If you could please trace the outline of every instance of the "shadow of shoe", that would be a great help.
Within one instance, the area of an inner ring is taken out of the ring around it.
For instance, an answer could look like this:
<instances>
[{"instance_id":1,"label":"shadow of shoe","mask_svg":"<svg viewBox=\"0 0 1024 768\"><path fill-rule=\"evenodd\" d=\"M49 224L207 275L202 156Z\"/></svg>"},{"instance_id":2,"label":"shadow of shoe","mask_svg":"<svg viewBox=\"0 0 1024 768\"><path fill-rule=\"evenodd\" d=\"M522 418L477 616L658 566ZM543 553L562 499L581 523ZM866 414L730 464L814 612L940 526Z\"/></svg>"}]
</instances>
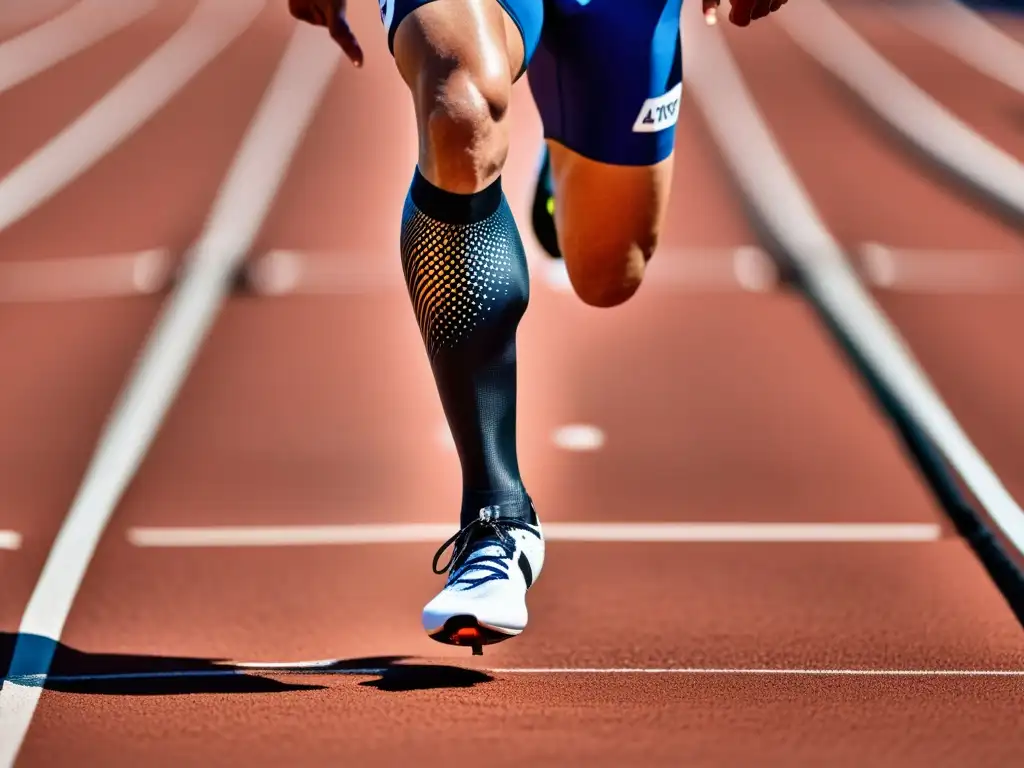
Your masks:
<instances>
[{"instance_id":1,"label":"shadow of shoe","mask_svg":"<svg viewBox=\"0 0 1024 768\"><path fill-rule=\"evenodd\" d=\"M330 687L322 683L300 683L277 678L301 676L317 677L346 676L375 678L358 684L389 692L445 688L464 688L493 680L488 674L474 670L442 665L408 663L406 656L385 656L326 661L320 664L239 664L219 659L136 654L91 653L78 650L45 637L24 634L0 633L0 669L4 670L4 684L41 685L47 690L83 694L150 696L201 694L272 693L319 690Z\"/></svg>"}]
</instances>

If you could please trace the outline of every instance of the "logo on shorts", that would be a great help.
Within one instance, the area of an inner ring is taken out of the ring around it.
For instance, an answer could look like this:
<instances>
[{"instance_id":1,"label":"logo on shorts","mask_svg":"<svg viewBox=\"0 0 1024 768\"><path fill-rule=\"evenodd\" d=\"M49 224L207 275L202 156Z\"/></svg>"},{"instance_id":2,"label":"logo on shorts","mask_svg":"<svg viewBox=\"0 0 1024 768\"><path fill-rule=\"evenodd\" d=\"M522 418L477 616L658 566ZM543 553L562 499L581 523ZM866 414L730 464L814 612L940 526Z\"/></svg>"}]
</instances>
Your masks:
<instances>
[{"instance_id":1,"label":"logo on shorts","mask_svg":"<svg viewBox=\"0 0 1024 768\"><path fill-rule=\"evenodd\" d=\"M643 104L633 126L633 132L646 133L658 132L674 126L678 120L682 88L681 82L669 91L661 96L646 99Z\"/></svg>"}]
</instances>

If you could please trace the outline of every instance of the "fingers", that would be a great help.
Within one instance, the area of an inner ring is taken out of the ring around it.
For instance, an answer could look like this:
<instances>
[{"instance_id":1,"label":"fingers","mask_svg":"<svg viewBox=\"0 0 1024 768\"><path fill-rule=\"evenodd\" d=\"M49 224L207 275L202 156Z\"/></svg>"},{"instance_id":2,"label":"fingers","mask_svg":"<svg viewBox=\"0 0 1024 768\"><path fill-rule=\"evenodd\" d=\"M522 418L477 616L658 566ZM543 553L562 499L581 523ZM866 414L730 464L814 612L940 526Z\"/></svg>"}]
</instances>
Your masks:
<instances>
[{"instance_id":1,"label":"fingers","mask_svg":"<svg viewBox=\"0 0 1024 768\"><path fill-rule=\"evenodd\" d=\"M717 22L717 11L720 4L720 0L703 0L703 13L706 24L713 27Z\"/></svg>"},{"instance_id":2,"label":"fingers","mask_svg":"<svg viewBox=\"0 0 1024 768\"><path fill-rule=\"evenodd\" d=\"M316 7L308 0L289 0L289 11L292 16L298 20L315 25L325 25L325 21L317 11Z\"/></svg>"},{"instance_id":3,"label":"fingers","mask_svg":"<svg viewBox=\"0 0 1024 768\"><path fill-rule=\"evenodd\" d=\"M314 25L327 27L333 40L337 43L355 66L361 67L363 63L363 52L348 24L346 16L347 3L343 0L289 0L289 12L297 19Z\"/></svg>"},{"instance_id":4,"label":"fingers","mask_svg":"<svg viewBox=\"0 0 1024 768\"><path fill-rule=\"evenodd\" d=\"M337 10L332 12L328 22L331 37L342 49L345 54L356 67L362 67L364 59L363 52L351 30L343 10Z\"/></svg>"},{"instance_id":5,"label":"fingers","mask_svg":"<svg viewBox=\"0 0 1024 768\"><path fill-rule=\"evenodd\" d=\"M745 27L749 25L754 6L757 0L732 0L729 16L729 21L736 26Z\"/></svg>"},{"instance_id":6,"label":"fingers","mask_svg":"<svg viewBox=\"0 0 1024 768\"><path fill-rule=\"evenodd\" d=\"M757 0L754 6L751 16L751 20L762 18L769 14L771 10L772 0Z\"/></svg>"},{"instance_id":7,"label":"fingers","mask_svg":"<svg viewBox=\"0 0 1024 768\"><path fill-rule=\"evenodd\" d=\"M732 0L729 18L730 22L737 26L746 27L754 20L762 18L773 12L779 10L788 0Z\"/></svg>"}]
</instances>

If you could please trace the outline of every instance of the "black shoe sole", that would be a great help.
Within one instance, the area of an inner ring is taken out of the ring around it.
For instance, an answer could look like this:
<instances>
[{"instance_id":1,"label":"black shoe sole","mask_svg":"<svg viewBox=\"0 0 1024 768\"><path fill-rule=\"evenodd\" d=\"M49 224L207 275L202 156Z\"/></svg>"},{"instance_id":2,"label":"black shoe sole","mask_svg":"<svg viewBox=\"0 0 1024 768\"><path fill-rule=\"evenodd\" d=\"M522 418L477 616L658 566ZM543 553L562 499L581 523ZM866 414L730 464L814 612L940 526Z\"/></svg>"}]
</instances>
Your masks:
<instances>
[{"instance_id":1,"label":"black shoe sole","mask_svg":"<svg viewBox=\"0 0 1024 768\"><path fill-rule=\"evenodd\" d=\"M429 635L433 640L445 644L464 647L471 647L474 655L482 655L482 646L498 643L518 635L500 631L480 624L474 615L458 615L450 617L441 629Z\"/></svg>"}]
</instances>

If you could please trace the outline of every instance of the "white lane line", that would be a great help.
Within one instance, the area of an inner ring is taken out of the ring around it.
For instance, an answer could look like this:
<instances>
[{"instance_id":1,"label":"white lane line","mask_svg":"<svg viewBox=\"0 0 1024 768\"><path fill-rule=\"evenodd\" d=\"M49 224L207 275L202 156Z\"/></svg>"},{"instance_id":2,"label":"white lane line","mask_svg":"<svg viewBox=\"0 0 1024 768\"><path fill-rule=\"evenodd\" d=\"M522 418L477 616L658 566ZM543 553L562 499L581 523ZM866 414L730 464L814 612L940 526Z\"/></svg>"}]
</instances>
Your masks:
<instances>
[{"instance_id":1,"label":"white lane line","mask_svg":"<svg viewBox=\"0 0 1024 768\"><path fill-rule=\"evenodd\" d=\"M265 0L235 0L229 4L216 0L202 0L182 26L138 67L124 78L77 119L0 181L0 230L4 230L59 192L137 130L250 25L263 8Z\"/></svg>"},{"instance_id":2,"label":"white lane line","mask_svg":"<svg viewBox=\"0 0 1024 768\"><path fill-rule=\"evenodd\" d=\"M837 13L821 0L802 0L799 13L779 13L777 21L793 40L905 138L931 155L937 162L1020 216L1024 218L1024 166L1017 159L974 131L916 85L865 42Z\"/></svg>"},{"instance_id":3,"label":"white lane line","mask_svg":"<svg viewBox=\"0 0 1024 768\"><path fill-rule=\"evenodd\" d=\"M156 0L81 0L58 16L11 39L0 44L0 94L25 81L109 36L150 12L157 6Z\"/></svg>"},{"instance_id":4,"label":"white lane line","mask_svg":"<svg viewBox=\"0 0 1024 768\"><path fill-rule=\"evenodd\" d=\"M549 675L572 674L640 674L669 675L675 674L688 675L731 675L804 676L820 677L835 676L879 677L1024 677L1024 670L923 669L894 669L802 668L656 668L633 667L612 668L490 668L483 670L499 674L525 674Z\"/></svg>"},{"instance_id":5,"label":"white lane line","mask_svg":"<svg viewBox=\"0 0 1024 768\"><path fill-rule=\"evenodd\" d=\"M384 253L370 258L366 254L349 252L315 252L290 249L274 249L254 259L246 268L246 276L253 291L268 296L292 294L327 294L350 295L390 290L406 290L399 258L390 258Z\"/></svg>"},{"instance_id":6,"label":"white lane line","mask_svg":"<svg viewBox=\"0 0 1024 768\"><path fill-rule=\"evenodd\" d=\"M700 292L736 291L763 292L774 290L779 284L778 271L772 258L759 246L742 245L729 248L664 248L658 250L648 265L645 275L645 286ZM542 274L546 285L557 292L572 293L572 288L564 261L545 258Z\"/></svg>"},{"instance_id":7,"label":"white lane line","mask_svg":"<svg viewBox=\"0 0 1024 768\"><path fill-rule=\"evenodd\" d=\"M317 29L301 23L296 29L224 181L201 236L189 254L182 277L151 334L110 417L69 512L55 540L23 616L9 671L14 676L47 672L69 612L96 547L119 500L151 444L228 292L237 269L251 246L338 63L340 51ZM0 692L0 767L13 765L36 708L42 688L5 682Z\"/></svg>"},{"instance_id":8,"label":"white lane line","mask_svg":"<svg viewBox=\"0 0 1024 768\"><path fill-rule=\"evenodd\" d=\"M656 543L687 542L787 543L862 542L924 542L940 540L942 533L940 526L932 524L844 523L546 523L543 527L547 541ZM437 542L448 538L455 530L451 524L355 524L321 525L156 527L135 527L128 530L127 539L135 546L153 548L318 546Z\"/></svg>"},{"instance_id":9,"label":"white lane line","mask_svg":"<svg viewBox=\"0 0 1024 768\"><path fill-rule=\"evenodd\" d=\"M139 252L90 257L58 259L44 259L20 262L0 261L0 302L56 301L114 297L156 293L164 289L172 278L174 264L170 253L163 249L153 249Z\"/></svg>"},{"instance_id":10,"label":"white lane line","mask_svg":"<svg viewBox=\"0 0 1024 768\"><path fill-rule=\"evenodd\" d=\"M435 436L438 444L445 452L454 452L457 450L452 433L447 423L443 423L436 429Z\"/></svg>"},{"instance_id":11,"label":"white lane line","mask_svg":"<svg viewBox=\"0 0 1024 768\"><path fill-rule=\"evenodd\" d=\"M0 550L16 550L20 548L22 539L19 533L9 530L0 530Z\"/></svg>"},{"instance_id":12,"label":"white lane line","mask_svg":"<svg viewBox=\"0 0 1024 768\"><path fill-rule=\"evenodd\" d=\"M805 283L900 403L927 434L1018 552L1024 552L1024 513L944 403L894 327L859 280L834 237L829 232L771 134L745 84L719 28L706 26L691 6L690 38L686 50L691 92L728 167L761 222L802 271ZM799 13L778 15L800 18L807 6L803 4Z\"/></svg>"},{"instance_id":13,"label":"white lane line","mask_svg":"<svg viewBox=\"0 0 1024 768\"><path fill-rule=\"evenodd\" d=\"M859 248L862 271L869 284L892 291L955 294L991 294L1024 291L1024 252L1018 253L998 251L915 249L897 248L877 243L865 243Z\"/></svg>"},{"instance_id":14,"label":"white lane line","mask_svg":"<svg viewBox=\"0 0 1024 768\"><path fill-rule=\"evenodd\" d=\"M156 293L167 288L175 277L175 262L169 249L155 248L132 253L25 261L0 261L0 302L56 301ZM901 248L866 242L858 247L860 269L869 285L891 291L961 294L1018 292L1024 290L1024 252ZM359 260L339 254L319 254L314 257L296 251L273 250L251 262L248 277L258 295L277 296L291 293L357 295L394 290L404 291L404 283L396 282L396 274L383 261ZM676 286L685 289L767 291L774 287L779 276L774 266L765 270L763 259L770 258L758 247L741 247L706 256L703 264L689 256L691 264L678 270ZM439 433L441 442L450 443L450 435ZM308 271L299 261L307 259Z\"/></svg>"},{"instance_id":15,"label":"white lane line","mask_svg":"<svg viewBox=\"0 0 1024 768\"><path fill-rule=\"evenodd\" d=\"M996 293L1024 289L1024 252L897 248L869 242L858 247L863 275L873 285L893 291L963 293ZM254 293L265 296L302 295L360 295L406 289L395 260L371 258L361 254L338 252L307 252L290 249L274 249L252 260L247 267L247 279ZM770 256L758 245L716 249L671 249L656 256L649 269L647 283L669 289L698 292L731 291L765 292L775 290L781 281L778 269ZM572 293L564 262L548 259L535 265L551 290Z\"/></svg>"},{"instance_id":16,"label":"white lane line","mask_svg":"<svg viewBox=\"0 0 1024 768\"><path fill-rule=\"evenodd\" d=\"M3 0L0 4L0 35L5 35L11 33L19 33L27 28L44 23L49 19L67 10L70 5L80 0Z\"/></svg>"},{"instance_id":17,"label":"white lane line","mask_svg":"<svg viewBox=\"0 0 1024 768\"><path fill-rule=\"evenodd\" d=\"M268 671L277 669L302 671L306 670L317 671L345 663L339 659L321 659L319 660L309 660L294 662L236 662L228 661L216 662L220 666L229 668L233 670L257 670Z\"/></svg>"},{"instance_id":18,"label":"white lane line","mask_svg":"<svg viewBox=\"0 0 1024 768\"><path fill-rule=\"evenodd\" d=\"M914 2L907 5L883 3L882 7L888 10L910 30L939 46L990 78L1024 95L1024 45L999 29L981 15L955 0L929 0L921 3Z\"/></svg>"},{"instance_id":19,"label":"white lane line","mask_svg":"<svg viewBox=\"0 0 1024 768\"><path fill-rule=\"evenodd\" d=\"M253 260L245 274L253 291L268 296L295 294L352 295L390 290L406 290L398 260L345 252L309 252L292 249L274 249ZM771 257L757 246L746 245L730 248L668 248L658 251L648 267L646 282L652 285L694 291L731 291L742 290L760 292L773 290L778 282L777 270ZM539 269L546 286L558 292L572 292L564 261L539 257L530 268Z\"/></svg>"},{"instance_id":20,"label":"white lane line","mask_svg":"<svg viewBox=\"0 0 1024 768\"><path fill-rule=\"evenodd\" d=\"M530 268L539 269L543 277L543 284L550 289L558 293L573 294L573 289L564 260L555 260L543 255L534 266Z\"/></svg>"},{"instance_id":21,"label":"white lane line","mask_svg":"<svg viewBox=\"0 0 1024 768\"><path fill-rule=\"evenodd\" d=\"M568 424L555 429L551 436L552 441L556 446L565 450L576 452L588 452L598 450L604 446L606 438L604 432L597 426L586 424Z\"/></svg>"},{"instance_id":22,"label":"white lane line","mask_svg":"<svg viewBox=\"0 0 1024 768\"><path fill-rule=\"evenodd\" d=\"M737 284L749 292L770 292L779 286L780 278L775 261L762 248L755 246L743 246L733 250L732 257L732 263L733 271Z\"/></svg>"},{"instance_id":23,"label":"white lane line","mask_svg":"<svg viewBox=\"0 0 1024 768\"><path fill-rule=\"evenodd\" d=\"M893 677L1011 678L1024 677L1024 670L972 669L877 669L855 668L788 668L752 667L748 668L680 667L477 667L467 666L459 669L487 674L516 676L609 675L687 676L744 676L884 678ZM224 677L262 674L279 675L363 677L402 673L403 666L418 670L431 666L441 666L438 662L428 661L421 665L397 664L390 667L345 668L343 659L322 662L270 663L266 664L252 663L236 664L219 669L142 671L136 672L57 675L49 676L47 680L54 683L114 682L132 680ZM42 675L30 674L15 678L23 686L43 684Z\"/></svg>"}]
</instances>

